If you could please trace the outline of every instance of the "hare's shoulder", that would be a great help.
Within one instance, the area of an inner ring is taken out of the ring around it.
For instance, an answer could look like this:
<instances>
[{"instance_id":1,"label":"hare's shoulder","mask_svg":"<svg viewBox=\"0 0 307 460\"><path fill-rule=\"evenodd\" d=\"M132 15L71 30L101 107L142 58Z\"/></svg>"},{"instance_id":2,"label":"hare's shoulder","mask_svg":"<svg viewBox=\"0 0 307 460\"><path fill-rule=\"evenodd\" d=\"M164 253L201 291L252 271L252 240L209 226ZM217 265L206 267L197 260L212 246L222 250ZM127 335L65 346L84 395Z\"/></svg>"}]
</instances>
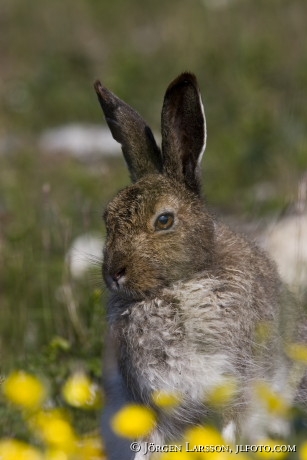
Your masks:
<instances>
[{"instance_id":1,"label":"hare's shoulder","mask_svg":"<svg viewBox=\"0 0 307 460\"><path fill-rule=\"evenodd\" d=\"M222 222L217 220L215 223L215 236L216 258L216 262L226 270L230 270L236 268L244 274L245 279L247 275L250 279L255 276L257 277L259 273L263 273L270 277L277 284L281 283L278 275L276 265L267 252L263 249L249 236L243 233L233 230Z\"/></svg>"}]
</instances>

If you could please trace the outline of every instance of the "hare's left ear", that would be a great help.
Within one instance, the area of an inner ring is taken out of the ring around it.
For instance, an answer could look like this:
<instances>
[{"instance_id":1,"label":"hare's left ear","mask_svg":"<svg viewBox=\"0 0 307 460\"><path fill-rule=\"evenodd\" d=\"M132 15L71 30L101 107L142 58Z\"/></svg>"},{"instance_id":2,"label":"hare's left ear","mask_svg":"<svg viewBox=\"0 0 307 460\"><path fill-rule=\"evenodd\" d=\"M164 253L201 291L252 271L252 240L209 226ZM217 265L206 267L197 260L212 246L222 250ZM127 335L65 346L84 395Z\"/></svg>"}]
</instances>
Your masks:
<instances>
[{"instance_id":1,"label":"hare's left ear","mask_svg":"<svg viewBox=\"0 0 307 460\"><path fill-rule=\"evenodd\" d=\"M166 92L162 112L162 140L163 172L168 176L185 183L187 187L198 194L200 193L200 163L206 144L206 123L202 101L196 78L193 74L187 73L183 73L169 85Z\"/></svg>"},{"instance_id":2,"label":"hare's left ear","mask_svg":"<svg viewBox=\"0 0 307 460\"><path fill-rule=\"evenodd\" d=\"M133 183L147 174L158 173L162 171L162 165L161 152L157 145L151 130L141 116L131 107L106 88L97 80L94 85L97 96L114 139L121 144L123 153L129 170Z\"/></svg>"}]
</instances>

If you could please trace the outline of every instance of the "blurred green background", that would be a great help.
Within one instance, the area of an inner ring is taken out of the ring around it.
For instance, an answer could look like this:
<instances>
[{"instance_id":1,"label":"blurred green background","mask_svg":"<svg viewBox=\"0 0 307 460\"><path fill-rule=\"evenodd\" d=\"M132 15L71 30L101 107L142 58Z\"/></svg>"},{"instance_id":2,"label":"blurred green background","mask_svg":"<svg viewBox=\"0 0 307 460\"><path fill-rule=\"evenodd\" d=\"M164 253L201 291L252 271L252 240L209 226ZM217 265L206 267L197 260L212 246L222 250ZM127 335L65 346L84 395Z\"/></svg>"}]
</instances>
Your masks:
<instances>
[{"instance_id":1,"label":"blurred green background","mask_svg":"<svg viewBox=\"0 0 307 460\"><path fill-rule=\"evenodd\" d=\"M279 212L294 195L299 177L307 168L307 108L306 99L307 77L307 41L306 30L307 2L303 0L142 0L31 0L1 0L0 8L0 374L16 366L47 374L60 383L71 370L82 367L99 379L104 318L103 305L105 295L101 280L99 259L85 275L76 279L69 272L65 256L74 238L87 232L97 232L103 238L102 212L105 205L118 189L128 183L128 176L122 158L101 155L77 158L64 152L44 152L39 143L42 133L51 128L74 123L103 125L103 119L92 85L96 78L138 110L155 130L159 132L161 106L166 85L181 72L189 69L197 75L205 103L208 131L207 151L203 162L205 192L209 202L219 212L253 219ZM18 432L17 425L5 411L0 435Z\"/></svg>"}]
</instances>

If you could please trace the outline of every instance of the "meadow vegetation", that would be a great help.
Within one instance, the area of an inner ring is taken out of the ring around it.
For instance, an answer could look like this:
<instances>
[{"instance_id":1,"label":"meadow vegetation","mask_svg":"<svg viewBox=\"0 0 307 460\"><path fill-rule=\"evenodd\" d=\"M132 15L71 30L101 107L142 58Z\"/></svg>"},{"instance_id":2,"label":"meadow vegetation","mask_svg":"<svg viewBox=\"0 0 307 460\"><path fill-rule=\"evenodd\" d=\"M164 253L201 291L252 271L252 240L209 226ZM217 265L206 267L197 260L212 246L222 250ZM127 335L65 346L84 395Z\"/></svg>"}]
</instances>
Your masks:
<instances>
[{"instance_id":1,"label":"meadow vegetation","mask_svg":"<svg viewBox=\"0 0 307 460\"><path fill-rule=\"evenodd\" d=\"M97 78L141 113L155 131L159 131L160 110L165 87L180 71L189 70L197 74L204 98L208 127L207 152L203 162L205 191L210 205L220 213L235 215L245 219L259 219L280 213L295 196L297 180L307 168L307 112L306 97L307 79L306 0L231 0L222 7L214 6L214 0L171 0L167 1L108 0L33 0L30 4L21 0L2 0L0 7L0 345L0 374L3 381L13 369L22 369L49 381L48 397L53 406L66 407L80 433L96 432L99 425L99 409L84 411L67 403L61 390L66 380L77 371L83 372L96 382L100 382L105 295L99 261L95 260L85 277L75 280L68 271L65 255L75 237L87 232L104 233L101 217L105 205L118 189L128 184L128 175L122 158L98 157L80 160L62 153L52 154L41 151L37 139L44 129L73 122L100 124L103 120L92 86L93 81ZM0 395L0 436L33 441L32 435L20 412ZM302 443L302 416L297 416L299 439Z\"/></svg>"}]
</instances>

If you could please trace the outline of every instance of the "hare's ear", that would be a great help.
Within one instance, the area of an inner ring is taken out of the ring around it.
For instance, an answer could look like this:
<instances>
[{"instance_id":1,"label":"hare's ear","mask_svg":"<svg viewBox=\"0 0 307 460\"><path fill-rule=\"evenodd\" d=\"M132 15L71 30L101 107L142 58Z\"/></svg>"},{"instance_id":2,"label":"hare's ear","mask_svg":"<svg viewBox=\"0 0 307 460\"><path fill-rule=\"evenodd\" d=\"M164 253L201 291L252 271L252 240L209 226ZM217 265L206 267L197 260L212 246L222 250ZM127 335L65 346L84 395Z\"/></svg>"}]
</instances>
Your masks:
<instances>
[{"instance_id":1,"label":"hare's ear","mask_svg":"<svg viewBox=\"0 0 307 460\"><path fill-rule=\"evenodd\" d=\"M161 172L162 168L161 152L156 143L151 130L143 119L137 112L107 89L97 80L94 85L99 101L114 139L121 144L122 149L133 183L147 174Z\"/></svg>"},{"instance_id":2,"label":"hare's ear","mask_svg":"<svg viewBox=\"0 0 307 460\"><path fill-rule=\"evenodd\" d=\"M206 144L206 124L203 106L200 93L197 82L196 77L189 73L183 73L169 85L166 92L162 112L162 138L163 172L168 176L185 183L187 187L199 194L200 192L200 163Z\"/></svg>"}]
</instances>

